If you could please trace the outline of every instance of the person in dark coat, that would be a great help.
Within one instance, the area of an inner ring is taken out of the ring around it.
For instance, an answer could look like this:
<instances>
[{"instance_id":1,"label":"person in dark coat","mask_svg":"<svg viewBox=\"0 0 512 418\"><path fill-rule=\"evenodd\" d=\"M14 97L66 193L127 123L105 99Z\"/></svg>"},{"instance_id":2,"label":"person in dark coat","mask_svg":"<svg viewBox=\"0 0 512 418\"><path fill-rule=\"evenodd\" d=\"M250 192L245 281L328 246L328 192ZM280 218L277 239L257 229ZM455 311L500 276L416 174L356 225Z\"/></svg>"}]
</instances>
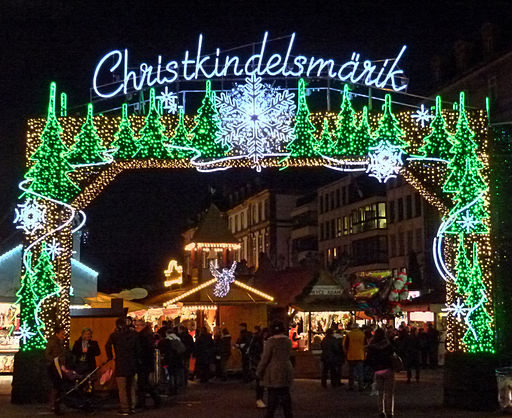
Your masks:
<instances>
[{"instance_id":1,"label":"person in dark coat","mask_svg":"<svg viewBox=\"0 0 512 418\"><path fill-rule=\"evenodd\" d=\"M210 364L212 364L214 349L214 344L212 339L212 335L207 331L206 327L202 327L200 330L199 336L196 337L195 348L196 365L197 375L199 378L201 383L205 383L208 382L210 375Z\"/></svg>"},{"instance_id":2,"label":"person in dark coat","mask_svg":"<svg viewBox=\"0 0 512 418\"><path fill-rule=\"evenodd\" d=\"M100 349L97 341L92 340L92 330L89 328L84 328L81 333L81 337L75 341L72 350L75 362L75 371L81 375L86 375L93 371L96 367L96 357L100 355Z\"/></svg>"},{"instance_id":3,"label":"person in dark coat","mask_svg":"<svg viewBox=\"0 0 512 418\"><path fill-rule=\"evenodd\" d=\"M429 351L428 342L428 337L423 328L418 329L418 339L420 351L420 356L421 364L424 369L426 369L428 364Z\"/></svg>"},{"instance_id":4,"label":"person in dark coat","mask_svg":"<svg viewBox=\"0 0 512 418\"><path fill-rule=\"evenodd\" d=\"M334 336L334 329L328 329L324 338L321 343L322 353L321 358L323 365L321 383L323 387L327 387L327 378L329 373L332 387L337 387L341 385L341 377L339 374L343 360L343 351L342 342Z\"/></svg>"},{"instance_id":5,"label":"person in dark coat","mask_svg":"<svg viewBox=\"0 0 512 418\"><path fill-rule=\"evenodd\" d=\"M250 346L252 339L252 335L250 331L248 331L246 323L240 323L240 333L239 337L236 342L236 347L240 350L242 359L242 374L244 382L248 382L251 380L250 365L250 358L249 354Z\"/></svg>"},{"instance_id":6,"label":"person in dark coat","mask_svg":"<svg viewBox=\"0 0 512 418\"><path fill-rule=\"evenodd\" d=\"M135 329L137 332L139 348L139 355L137 365L137 408L146 408L146 394L149 393L154 403L155 408L160 407L161 403L160 397L155 389L149 380L149 375L155 370L155 355L154 336L149 326L142 320L135 321Z\"/></svg>"},{"instance_id":7,"label":"person in dark coat","mask_svg":"<svg viewBox=\"0 0 512 418\"><path fill-rule=\"evenodd\" d=\"M166 332L166 338L160 341L158 347L162 355L162 364L167 371L169 382L169 393L174 396L178 391L179 387L185 385L184 380L184 355L186 351L186 348L177 334L177 331L169 327Z\"/></svg>"},{"instance_id":8,"label":"person in dark coat","mask_svg":"<svg viewBox=\"0 0 512 418\"><path fill-rule=\"evenodd\" d=\"M292 350L292 343L286 334L286 330L282 321L273 321L271 328L272 336L264 344L264 349L261 360L258 366L256 374L268 391L268 404L266 418L273 418L280 403L282 405L285 418L293 418L290 389L293 379L293 367L290 358Z\"/></svg>"},{"instance_id":9,"label":"person in dark coat","mask_svg":"<svg viewBox=\"0 0 512 418\"><path fill-rule=\"evenodd\" d=\"M411 382L412 373L412 369L415 369L415 374L416 382L419 382L420 378L420 345L417 333L417 329L414 327L412 327L407 335L403 338L400 350L404 360L404 367L407 373L407 383Z\"/></svg>"},{"instance_id":10,"label":"person in dark coat","mask_svg":"<svg viewBox=\"0 0 512 418\"><path fill-rule=\"evenodd\" d=\"M190 359L194 352L194 341L187 327L183 325L179 325L179 331L178 336L184 345L185 346L185 350L183 358L184 362L184 386L187 386L189 377L190 365Z\"/></svg>"},{"instance_id":11,"label":"person in dark coat","mask_svg":"<svg viewBox=\"0 0 512 418\"><path fill-rule=\"evenodd\" d=\"M381 418L392 418L394 415L394 396L395 380L393 364L393 358L395 350L389 341L386 335L386 331L382 328L378 328L375 333L369 345L367 351L366 364L372 368L375 372L375 376L376 384L379 395L379 413Z\"/></svg>"},{"instance_id":12,"label":"person in dark coat","mask_svg":"<svg viewBox=\"0 0 512 418\"><path fill-rule=\"evenodd\" d=\"M259 378L256 375L256 371L262 356L264 345L265 340L270 336L269 329L265 327L262 331L259 326L256 326L253 333L252 340L250 345L249 354L251 366L251 371L254 367L254 374L256 377L256 383L255 387L256 393L256 404L257 408L266 408L266 405L263 400L264 392L264 387L261 383Z\"/></svg>"},{"instance_id":13,"label":"person in dark coat","mask_svg":"<svg viewBox=\"0 0 512 418\"><path fill-rule=\"evenodd\" d=\"M223 328L220 336L215 341L216 363L216 377L224 381L227 381L226 372L227 364L229 359L231 355L231 336L227 328Z\"/></svg>"},{"instance_id":14,"label":"person in dark coat","mask_svg":"<svg viewBox=\"0 0 512 418\"><path fill-rule=\"evenodd\" d=\"M50 407L53 412L58 415L61 413L59 399L62 391L63 381L63 374L66 370L64 363L64 350L65 330L61 327L56 327L54 334L49 339L45 351L45 357L47 361L47 367L48 375L52 384L49 399Z\"/></svg>"},{"instance_id":15,"label":"person in dark coat","mask_svg":"<svg viewBox=\"0 0 512 418\"><path fill-rule=\"evenodd\" d=\"M426 336L427 334L428 353L429 363L430 368L433 369L437 368L438 364L438 356L439 348L440 334L438 330L434 327L432 322L428 322L427 327Z\"/></svg>"},{"instance_id":16,"label":"person in dark coat","mask_svg":"<svg viewBox=\"0 0 512 418\"><path fill-rule=\"evenodd\" d=\"M116 329L110 336L105 347L106 354L109 361L113 359L113 349L115 352L115 373L119 396L120 408L119 413L123 415L128 415L135 410L135 401L136 403L134 378L137 371L137 360L139 357L139 340L136 332L126 326L126 320L120 317L116 322Z\"/></svg>"}]
</instances>

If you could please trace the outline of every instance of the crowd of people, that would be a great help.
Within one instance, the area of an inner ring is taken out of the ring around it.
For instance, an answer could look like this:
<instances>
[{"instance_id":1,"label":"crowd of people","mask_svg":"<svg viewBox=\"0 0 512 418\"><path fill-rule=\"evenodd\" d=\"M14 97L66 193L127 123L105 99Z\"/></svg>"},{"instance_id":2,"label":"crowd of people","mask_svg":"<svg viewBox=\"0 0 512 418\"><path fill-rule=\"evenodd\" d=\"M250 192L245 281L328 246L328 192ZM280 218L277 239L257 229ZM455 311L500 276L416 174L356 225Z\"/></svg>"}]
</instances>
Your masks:
<instances>
[{"instance_id":1,"label":"crowd of people","mask_svg":"<svg viewBox=\"0 0 512 418\"><path fill-rule=\"evenodd\" d=\"M161 392L157 388L156 382L166 384L166 396L172 396L186 389L189 380L196 379L203 384L214 378L221 382L227 380L227 368L233 349L240 351L243 382L255 381L256 408L266 408L266 417L273 417L280 405L286 418L293 417L290 389L293 380L294 350L294 334L279 321L273 322L269 328L254 327L253 332L249 331L246 323L241 323L238 338L233 342L228 328L214 328L211 334L205 325L196 330L194 337L183 324L176 326L165 321L159 329L153 330L151 324L127 317L119 319L104 348L108 362L114 361L114 372L119 398L119 414L128 415L146 407L146 399L150 396L156 409L162 405ZM416 382L420 381L420 368L425 367L436 368L439 334L430 323L426 330L410 328L403 323L399 328L368 326L361 329L355 322L345 330L336 325L327 330L321 343L322 355L321 385L326 388L329 378L333 388L342 386L342 368L346 362L348 369L348 390L371 391L378 396L379 417L394 417L395 373L403 369L407 372L407 383L411 382L413 371ZM70 352L71 362L64 349L65 331L59 327L47 343L48 372L52 385L50 400L53 411L60 414L59 404L62 397L62 384L69 372L84 377L97 369L96 358L100 353L100 348L89 328L84 329ZM163 371L162 378L154 377L153 373ZM156 363L155 356L158 351L161 360ZM195 366L191 369L191 358L195 359ZM268 403L263 402L266 390ZM161 368L155 370L155 364L161 364Z\"/></svg>"}]
</instances>

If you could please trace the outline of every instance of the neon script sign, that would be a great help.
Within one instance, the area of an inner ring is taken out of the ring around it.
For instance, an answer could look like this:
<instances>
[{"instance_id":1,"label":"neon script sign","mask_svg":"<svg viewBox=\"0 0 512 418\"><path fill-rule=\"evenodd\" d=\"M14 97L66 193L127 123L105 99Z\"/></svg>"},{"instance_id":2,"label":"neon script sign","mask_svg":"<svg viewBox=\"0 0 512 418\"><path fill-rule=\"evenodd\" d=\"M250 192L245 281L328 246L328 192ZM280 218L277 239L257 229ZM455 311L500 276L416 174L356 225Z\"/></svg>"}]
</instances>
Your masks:
<instances>
[{"instance_id":1,"label":"neon script sign","mask_svg":"<svg viewBox=\"0 0 512 418\"><path fill-rule=\"evenodd\" d=\"M361 84L400 91L407 88L402 70L398 68L398 64L406 49L405 44L394 59L387 59L382 62L373 62L369 60L360 61L360 54L356 52L352 53L351 59L341 65L335 63L334 59L325 59L300 55L292 55L295 33L291 34L285 55L278 53L270 54L267 47L268 32L265 31L259 52L254 54L245 60L236 55L226 55L221 57L221 50L217 48L215 54L203 55L202 51L203 35L199 36L197 49L194 54L187 50L182 61L172 60L164 63L161 55L158 55L156 66L141 62L137 71L130 70L128 50L112 50L102 57L95 69L93 79L93 89L99 97L110 98L122 93L126 94L133 89L138 91L146 87L169 84L179 79L180 74L187 81L203 78L225 77L229 75L240 76L250 76L254 74L261 76L308 77L326 77L356 84ZM99 79L109 73L116 75L120 81L104 86L99 83Z\"/></svg>"}]
</instances>

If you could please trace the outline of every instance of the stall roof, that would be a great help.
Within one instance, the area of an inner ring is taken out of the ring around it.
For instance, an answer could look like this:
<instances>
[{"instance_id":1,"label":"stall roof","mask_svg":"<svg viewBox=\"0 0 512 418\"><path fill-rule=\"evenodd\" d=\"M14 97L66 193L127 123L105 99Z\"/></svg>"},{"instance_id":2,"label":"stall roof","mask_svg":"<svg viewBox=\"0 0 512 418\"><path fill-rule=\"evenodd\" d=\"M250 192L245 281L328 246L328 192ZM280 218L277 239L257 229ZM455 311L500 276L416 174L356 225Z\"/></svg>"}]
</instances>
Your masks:
<instances>
[{"instance_id":1,"label":"stall roof","mask_svg":"<svg viewBox=\"0 0 512 418\"><path fill-rule=\"evenodd\" d=\"M216 205L212 204L200 222L192 238L192 243L212 243L239 244L239 240L234 237L234 236L228 228L227 224L220 211Z\"/></svg>"},{"instance_id":2,"label":"stall roof","mask_svg":"<svg viewBox=\"0 0 512 418\"><path fill-rule=\"evenodd\" d=\"M286 306L291 305L295 302L297 297L301 295L308 284L310 284L314 277L314 273L310 270L302 268L289 268L282 271L275 271L271 270L263 271L257 270L254 281L260 289L273 295L278 306Z\"/></svg>"}]
</instances>

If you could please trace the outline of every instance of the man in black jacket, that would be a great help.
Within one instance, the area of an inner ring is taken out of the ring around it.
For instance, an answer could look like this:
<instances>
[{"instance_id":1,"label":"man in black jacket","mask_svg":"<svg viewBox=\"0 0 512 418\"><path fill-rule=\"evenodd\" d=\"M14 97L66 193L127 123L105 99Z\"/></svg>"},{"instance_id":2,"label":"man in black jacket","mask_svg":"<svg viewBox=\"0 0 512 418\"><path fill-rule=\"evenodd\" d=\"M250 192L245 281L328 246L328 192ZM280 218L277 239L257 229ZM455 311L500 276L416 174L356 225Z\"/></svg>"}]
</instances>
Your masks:
<instances>
[{"instance_id":1,"label":"man in black jacket","mask_svg":"<svg viewBox=\"0 0 512 418\"><path fill-rule=\"evenodd\" d=\"M153 333L147 324L141 320L137 320L135 323L135 329L138 333L139 351L137 370L137 407L141 408L145 408L146 404L146 394L149 393L153 400L155 408L158 408L161 404L161 400L155 389L149 381L149 375L155 370L155 355L154 338Z\"/></svg>"},{"instance_id":2,"label":"man in black jacket","mask_svg":"<svg viewBox=\"0 0 512 418\"><path fill-rule=\"evenodd\" d=\"M240 323L240 334L238 339L236 343L236 347L240 350L242 359L243 381L247 383L251 380L250 369L250 358L249 354L252 337L252 332L248 331L246 323Z\"/></svg>"},{"instance_id":3,"label":"man in black jacket","mask_svg":"<svg viewBox=\"0 0 512 418\"><path fill-rule=\"evenodd\" d=\"M107 357L109 361L113 359L113 353L112 348L114 348L115 354L115 375L118 388L120 405L120 415L128 415L135 410L135 392L134 377L137 371L137 361L139 353L139 344L136 332L128 328L124 318L119 318L116 322L116 329L110 336L105 347Z\"/></svg>"}]
</instances>

